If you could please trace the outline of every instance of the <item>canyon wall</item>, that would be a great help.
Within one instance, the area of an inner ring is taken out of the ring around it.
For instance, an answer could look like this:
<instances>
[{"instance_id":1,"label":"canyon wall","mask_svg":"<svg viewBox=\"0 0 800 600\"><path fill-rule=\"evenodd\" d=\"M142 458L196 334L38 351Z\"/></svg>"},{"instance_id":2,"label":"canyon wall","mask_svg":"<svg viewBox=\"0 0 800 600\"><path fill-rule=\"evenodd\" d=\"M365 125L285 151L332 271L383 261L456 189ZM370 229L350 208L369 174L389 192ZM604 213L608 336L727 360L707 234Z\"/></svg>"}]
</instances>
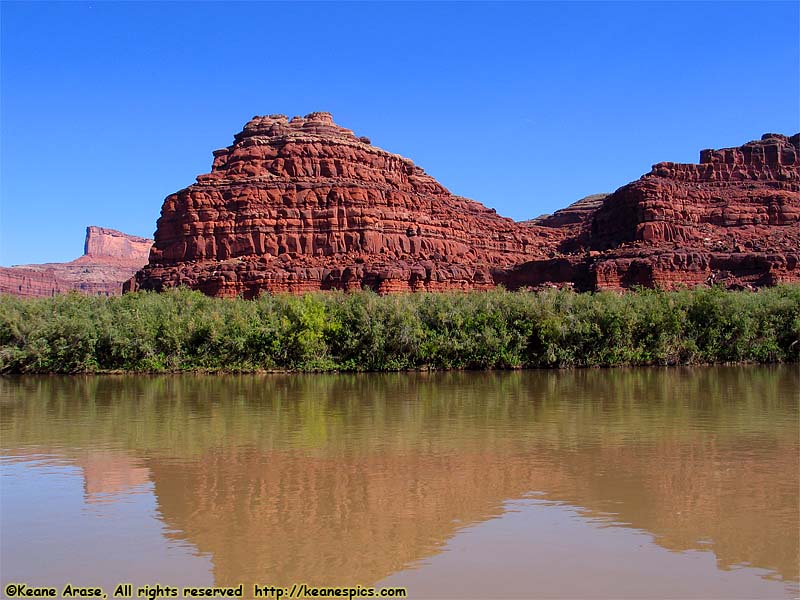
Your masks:
<instances>
[{"instance_id":1,"label":"canyon wall","mask_svg":"<svg viewBox=\"0 0 800 600\"><path fill-rule=\"evenodd\" d=\"M279 115L253 118L235 138L233 145L215 152L211 173L199 176L196 183L165 198L149 265L128 285L129 289L158 289L186 285L212 295L253 297L261 292L372 288L380 292L487 288L495 286L493 271L505 269L532 257L544 256L563 236L561 230L535 226L523 227L476 202L452 194L410 160L374 147L369 140L335 124L329 113L312 113L304 118Z\"/></svg>"},{"instance_id":2,"label":"canyon wall","mask_svg":"<svg viewBox=\"0 0 800 600\"><path fill-rule=\"evenodd\" d=\"M511 288L567 285L579 290L622 289L640 285L671 287L721 282L731 287L768 285L799 279L800 222L798 138L772 134L738 148L702 151L700 164L659 163L644 177L612 193L589 196L561 210L519 224L474 201L455 196L411 161L373 146L368 139L335 124L329 113L313 113L303 118L278 115L252 118L228 147L215 151L211 173L198 176L196 183L165 198L149 263L125 288L161 290L184 285L211 295L254 297L261 293L370 288L380 292L486 289L501 284Z\"/></svg>"},{"instance_id":3,"label":"canyon wall","mask_svg":"<svg viewBox=\"0 0 800 600\"><path fill-rule=\"evenodd\" d=\"M93 226L88 226L84 246L84 255L75 260L86 262L100 262L109 264L114 263L133 266L138 269L147 262L153 240L127 234L111 229Z\"/></svg>"},{"instance_id":4,"label":"canyon wall","mask_svg":"<svg viewBox=\"0 0 800 600\"><path fill-rule=\"evenodd\" d=\"M579 233L570 236L560 247L573 251L563 253L558 260L534 260L518 265L501 276L500 280L510 287L548 284L568 284L580 289L618 289L641 286L669 288L719 282L729 287L754 287L800 280L800 135L788 136L770 133L741 147L701 151L699 164L661 163L654 165L650 173L607 196L591 215L583 215ZM557 227L567 226L563 218L553 221L560 211L548 219L535 221Z\"/></svg>"},{"instance_id":5,"label":"canyon wall","mask_svg":"<svg viewBox=\"0 0 800 600\"><path fill-rule=\"evenodd\" d=\"M379 293L482 289L503 285L511 289L556 286L580 290L623 289L640 286L669 288L719 283L732 288L748 288L800 280L800 135L767 134L740 147L701 151L699 164L658 163L647 174L609 194L592 195L552 214L517 223L476 202L453 194L408 159L373 146L370 140L334 123L330 113L318 112L290 119L280 114L253 118L226 148L215 151L211 171L164 200L154 241L96 227L88 227L84 256L68 263L0 268L0 292L29 296L47 296L75 289L91 294L112 295L125 290L157 290L185 286L216 296L253 298L262 293L371 288Z\"/></svg>"}]
</instances>

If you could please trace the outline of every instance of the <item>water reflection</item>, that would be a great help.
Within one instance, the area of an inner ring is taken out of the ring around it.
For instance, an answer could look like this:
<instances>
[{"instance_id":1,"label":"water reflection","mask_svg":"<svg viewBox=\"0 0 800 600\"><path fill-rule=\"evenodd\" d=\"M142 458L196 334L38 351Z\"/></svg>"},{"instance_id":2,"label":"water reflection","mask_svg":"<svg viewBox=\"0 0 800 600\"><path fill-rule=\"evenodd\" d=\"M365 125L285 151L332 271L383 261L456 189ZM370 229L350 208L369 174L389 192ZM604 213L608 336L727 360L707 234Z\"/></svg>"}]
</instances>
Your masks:
<instances>
[{"instance_id":1,"label":"water reflection","mask_svg":"<svg viewBox=\"0 0 800 600\"><path fill-rule=\"evenodd\" d=\"M732 367L708 369L651 369L600 371L362 375L186 377L25 378L0 381L0 437L5 464L30 464L44 455L80 468L85 502L108 502L147 489L155 496L155 512L166 540L212 558L214 579L219 585L260 582L330 585L371 584L427 559L451 545L460 530L506 513L509 502L536 492L539 499L573 507L571 514L597 527L620 526L643 532L661 549L680 552L701 551L717 562L697 588L708 585L723 570L750 565L754 574L783 580L791 594L798 579L798 373L796 368ZM23 508L3 512L3 524L22 518ZM151 581L144 563L131 577ZM480 543L473 560L490 559L494 550L480 551ZM57 493L36 498L39 503L58 503ZM28 543L3 537L3 547ZM585 552L576 539L569 552ZM60 536L57 521L49 535Z\"/></svg>"}]
</instances>

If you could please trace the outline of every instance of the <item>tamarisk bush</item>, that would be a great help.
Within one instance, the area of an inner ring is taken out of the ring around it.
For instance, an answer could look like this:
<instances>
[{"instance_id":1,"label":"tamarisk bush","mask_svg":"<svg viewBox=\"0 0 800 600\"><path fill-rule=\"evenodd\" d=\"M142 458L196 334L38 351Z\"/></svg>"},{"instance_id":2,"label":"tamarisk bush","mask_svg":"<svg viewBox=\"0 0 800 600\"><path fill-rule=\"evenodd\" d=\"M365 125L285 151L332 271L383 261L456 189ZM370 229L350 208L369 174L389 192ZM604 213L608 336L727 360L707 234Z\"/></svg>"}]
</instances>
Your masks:
<instances>
[{"instance_id":1,"label":"tamarisk bush","mask_svg":"<svg viewBox=\"0 0 800 600\"><path fill-rule=\"evenodd\" d=\"M323 371L373 371L423 369L487 369L696 364L728 362L787 362L800 360L800 286L784 285L757 291L726 291L718 287L667 292L647 289L621 294L606 292L580 294L569 291L511 292L500 289L482 292L422 293L379 296L370 291L313 293L302 296L264 295L255 300L217 299L184 289L158 293L139 292L111 298L89 297L75 293L41 300L0 296L0 373L176 372L181 371L242 372L272 370Z\"/></svg>"}]
</instances>

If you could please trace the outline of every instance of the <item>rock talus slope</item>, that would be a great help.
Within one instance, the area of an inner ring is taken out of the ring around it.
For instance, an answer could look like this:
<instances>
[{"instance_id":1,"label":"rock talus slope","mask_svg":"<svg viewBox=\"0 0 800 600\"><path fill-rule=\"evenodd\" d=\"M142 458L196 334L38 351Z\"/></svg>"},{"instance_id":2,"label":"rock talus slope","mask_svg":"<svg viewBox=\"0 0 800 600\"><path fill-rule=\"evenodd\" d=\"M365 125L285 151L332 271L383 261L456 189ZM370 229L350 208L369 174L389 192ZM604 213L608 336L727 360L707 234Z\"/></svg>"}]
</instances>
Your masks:
<instances>
[{"instance_id":1,"label":"rock talus slope","mask_svg":"<svg viewBox=\"0 0 800 600\"><path fill-rule=\"evenodd\" d=\"M252 118L228 147L215 151L211 172L197 177L197 182L165 198L148 265L126 284L126 289L162 289L185 285L212 295L254 297L262 292L371 288L379 292L489 288L501 283L512 288L562 284L581 289L621 289L637 285L671 287L719 281L730 286L766 285L797 279L800 236L800 169L798 137L770 134L738 148L702 151L700 164L659 163L644 177L608 195L591 196L553 214L519 224L476 202L452 194L410 160L374 147L369 140L335 124L329 113L313 113L303 118L278 115Z\"/></svg>"}]
</instances>

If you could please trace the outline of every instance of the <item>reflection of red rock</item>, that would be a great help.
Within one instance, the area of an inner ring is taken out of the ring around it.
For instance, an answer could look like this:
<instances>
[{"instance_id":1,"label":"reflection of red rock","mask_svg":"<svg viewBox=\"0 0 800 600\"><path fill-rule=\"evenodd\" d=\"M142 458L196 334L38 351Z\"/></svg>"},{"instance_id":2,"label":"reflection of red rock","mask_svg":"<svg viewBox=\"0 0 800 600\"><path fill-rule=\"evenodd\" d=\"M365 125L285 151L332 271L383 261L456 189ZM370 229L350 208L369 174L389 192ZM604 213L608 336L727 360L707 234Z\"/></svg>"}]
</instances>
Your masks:
<instances>
[{"instance_id":1,"label":"reflection of red rock","mask_svg":"<svg viewBox=\"0 0 800 600\"><path fill-rule=\"evenodd\" d=\"M283 586L301 580L313 585L369 584L437 552L461 527L501 515L503 502L537 489L543 498L575 506L588 517L599 517L653 534L660 546L676 551L712 549L722 569L744 563L768 569L780 578L797 579L797 539L785 534L787 521L773 518L797 508L791 482L777 482L775 470L791 474L797 471L797 446L792 440L775 443L772 456L736 456L728 442L693 437L619 446L614 444L554 451L542 443L521 451L519 439L494 439L483 449L438 454L418 449L372 456L349 452L329 458L302 452L263 452L249 448L216 449L184 462L149 459L159 511L172 536L213 555L217 585L256 582L266 577ZM752 482L752 494L734 493L741 481Z\"/></svg>"},{"instance_id":2,"label":"reflection of red rock","mask_svg":"<svg viewBox=\"0 0 800 600\"><path fill-rule=\"evenodd\" d=\"M119 295L124 281L146 262L153 240L128 235L112 229L89 226L87 230L84 255L68 263L52 263L37 265L25 265L7 268L0 266L0 293L6 293L27 297L44 297L76 290L91 295Z\"/></svg>"},{"instance_id":3,"label":"reflection of red rock","mask_svg":"<svg viewBox=\"0 0 800 600\"><path fill-rule=\"evenodd\" d=\"M381 292L485 288L501 283L513 287L563 282L584 289L705 283L710 276L729 284L767 285L800 278L797 249L800 245L800 151L798 138L772 134L738 148L702 151L700 165L660 163L649 174L606 197L591 196L551 215L518 224L479 204L453 195L409 160L382 150L334 123L329 113L312 113L304 118L279 115L252 118L229 147L216 151L211 173L197 177L197 183L165 198L149 264L127 284L128 289L161 289L185 284L212 295L251 297L263 292L371 287Z\"/></svg>"},{"instance_id":4,"label":"reflection of red rock","mask_svg":"<svg viewBox=\"0 0 800 600\"><path fill-rule=\"evenodd\" d=\"M5 454L20 457L62 456L84 467L87 492L111 492L118 481L137 486L146 464L167 537L188 541L201 553L212 554L217 585L268 580L277 583L366 584L433 553L461 527L499 515L505 501L538 490L544 498L584 509L586 514L651 533L659 545L672 550L712 549L722 569L746 562L786 580L798 579L798 476L800 469L796 414L797 369L779 368L629 369L610 374L599 370L319 376L230 376L1 379ZM236 402L208 401L236 397Z\"/></svg>"},{"instance_id":5,"label":"reflection of red rock","mask_svg":"<svg viewBox=\"0 0 800 600\"><path fill-rule=\"evenodd\" d=\"M82 468L85 482L85 491L88 502L99 501L98 494L118 494L149 483L150 479L149 469L141 464L141 462L127 454L104 451L90 451L86 456L76 459L76 463Z\"/></svg>"}]
</instances>

